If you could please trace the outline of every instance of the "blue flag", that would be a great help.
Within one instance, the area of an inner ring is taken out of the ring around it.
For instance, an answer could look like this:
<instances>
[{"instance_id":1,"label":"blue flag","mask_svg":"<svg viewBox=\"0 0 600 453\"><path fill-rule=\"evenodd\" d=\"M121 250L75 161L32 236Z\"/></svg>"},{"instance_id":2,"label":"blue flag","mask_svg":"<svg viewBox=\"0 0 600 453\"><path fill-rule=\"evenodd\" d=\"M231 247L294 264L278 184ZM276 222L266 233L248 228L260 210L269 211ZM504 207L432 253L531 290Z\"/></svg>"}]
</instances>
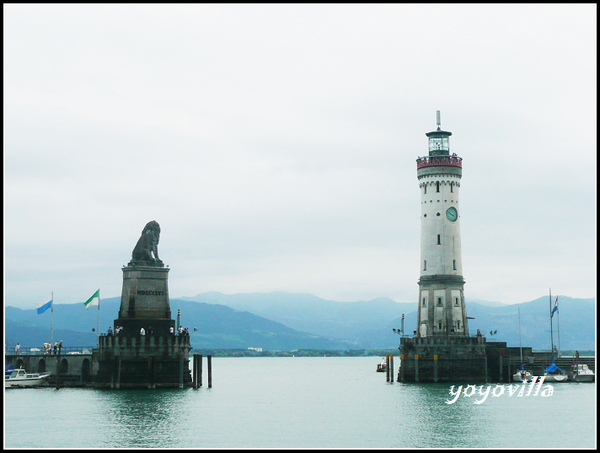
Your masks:
<instances>
[{"instance_id":1,"label":"blue flag","mask_svg":"<svg viewBox=\"0 0 600 453\"><path fill-rule=\"evenodd\" d=\"M554 307L552 311L551 312L551 318L553 317L554 313L558 311L558 297L557 295Z\"/></svg>"},{"instance_id":2,"label":"blue flag","mask_svg":"<svg viewBox=\"0 0 600 453\"><path fill-rule=\"evenodd\" d=\"M44 313L47 310L52 307L53 299L51 295L49 298L44 299L44 300L37 308L37 313L40 314Z\"/></svg>"}]
</instances>

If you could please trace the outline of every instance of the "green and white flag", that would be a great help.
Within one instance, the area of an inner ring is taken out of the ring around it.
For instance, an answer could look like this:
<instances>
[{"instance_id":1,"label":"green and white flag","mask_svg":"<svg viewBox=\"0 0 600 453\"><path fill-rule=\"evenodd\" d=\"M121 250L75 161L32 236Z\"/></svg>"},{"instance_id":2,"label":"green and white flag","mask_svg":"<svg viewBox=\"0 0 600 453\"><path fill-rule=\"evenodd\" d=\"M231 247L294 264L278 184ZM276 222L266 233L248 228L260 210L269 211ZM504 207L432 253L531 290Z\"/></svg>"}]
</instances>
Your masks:
<instances>
[{"instance_id":1,"label":"green and white flag","mask_svg":"<svg viewBox=\"0 0 600 453\"><path fill-rule=\"evenodd\" d=\"M100 290L98 289L94 294L94 295L89 298L85 303L84 301L84 305L86 309L89 309L90 306L98 305L99 307L99 302L100 298L99 293Z\"/></svg>"}]
</instances>

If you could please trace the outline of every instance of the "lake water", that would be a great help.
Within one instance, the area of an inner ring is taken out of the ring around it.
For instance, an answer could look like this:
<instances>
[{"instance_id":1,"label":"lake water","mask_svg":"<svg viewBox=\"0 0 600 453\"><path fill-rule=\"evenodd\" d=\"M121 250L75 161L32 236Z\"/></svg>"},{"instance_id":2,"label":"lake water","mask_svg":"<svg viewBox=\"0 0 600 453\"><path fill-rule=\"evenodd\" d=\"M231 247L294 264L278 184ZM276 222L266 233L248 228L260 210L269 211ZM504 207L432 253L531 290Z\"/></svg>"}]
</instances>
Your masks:
<instances>
[{"instance_id":1,"label":"lake water","mask_svg":"<svg viewBox=\"0 0 600 453\"><path fill-rule=\"evenodd\" d=\"M379 357L271 358L212 358L212 388L207 388L205 358L203 387L198 389L141 390L45 389L11 389L5 392L5 424L4 443L6 448L422 448L594 448L596 444L596 388L594 383L554 383L552 396L508 396L508 383L504 395L496 384L490 385L499 397L490 396L480 404L474 404L484 396L465 397L464 391L452 405L445 402L451 398L449 384L422 384L386 383L385 373L375 373Z\"/></svg>"}]
</instances>

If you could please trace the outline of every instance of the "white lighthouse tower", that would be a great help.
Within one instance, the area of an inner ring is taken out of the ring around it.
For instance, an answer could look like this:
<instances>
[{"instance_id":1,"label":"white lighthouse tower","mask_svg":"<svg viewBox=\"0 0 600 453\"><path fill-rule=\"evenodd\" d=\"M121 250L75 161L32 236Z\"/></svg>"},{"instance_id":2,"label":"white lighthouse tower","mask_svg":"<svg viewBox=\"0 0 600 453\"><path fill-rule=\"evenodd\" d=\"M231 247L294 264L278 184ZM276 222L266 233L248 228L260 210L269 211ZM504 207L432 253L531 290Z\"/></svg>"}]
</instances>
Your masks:
<instances>
[{"instance_id":1,"label":"white lighthouse tower","mask_svg":"<svg viewBox=\"0 0 600 453\"><path fill-rule=\"evenodd\" d=\"M421 196L421 249L418 314L416 337L445 336L469 336L468 325L464 296L464 285L461 252L459 191L462 173L462 159L454 153L450 153L449 139L451 132L441 130L440 112L437 111L437 130L426 133L429 143L429 155L417 159L417 173Z\"/></svg>"}]
</instances>

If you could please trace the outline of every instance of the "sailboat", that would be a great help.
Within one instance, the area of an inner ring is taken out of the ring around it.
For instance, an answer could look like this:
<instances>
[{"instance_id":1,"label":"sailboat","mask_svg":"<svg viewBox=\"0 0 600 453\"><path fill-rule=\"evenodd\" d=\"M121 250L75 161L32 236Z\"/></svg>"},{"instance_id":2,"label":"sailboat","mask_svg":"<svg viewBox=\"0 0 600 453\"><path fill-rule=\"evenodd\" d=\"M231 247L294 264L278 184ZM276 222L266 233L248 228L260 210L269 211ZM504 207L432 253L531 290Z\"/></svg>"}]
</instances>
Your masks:
<instances>
[{"instance_id":1,"label":"sailboat","mask_svg":"<svg viewBox=\"0 0 600 453\"><path fill-rule=\"evenodd\" d=\"M552 302L551 291L549 296L550 310L550 326L551 348L551 364L544 370L545 382L563 382L568 380L568 376L565 371L558 367L554 362L554 358L553 327L552 319L554 311L558 311L558 295L557 297L554 310L552 308Z\"/></svg>"},{"instance_id":2,"label":"sailboat","mask_svg":"<svg viewBox=\"0 0 600 453\"><path fill-rule=\"evenodd\" d=\"M530 382L533 378L533 374L529 371L524 369L522 350L521 339L521 330L520 313L520 309L518 309L519 329L519 337L520 359L521 365L520 370L513 374L512 381L523 382Z\"/></svg>"},{"instance_id":3,"label":"sailboat","mask_svg":"<svg viewBox=\"0 0 600 453\"><path fill-rule=\"evenodd\" d=\"M563 382L568 380L568 376L565 371L558 367L554 362L554 358L552 358L552 364L546 368L544 374L545 378L545 382Z\"/></svg>"}]
</instances>

